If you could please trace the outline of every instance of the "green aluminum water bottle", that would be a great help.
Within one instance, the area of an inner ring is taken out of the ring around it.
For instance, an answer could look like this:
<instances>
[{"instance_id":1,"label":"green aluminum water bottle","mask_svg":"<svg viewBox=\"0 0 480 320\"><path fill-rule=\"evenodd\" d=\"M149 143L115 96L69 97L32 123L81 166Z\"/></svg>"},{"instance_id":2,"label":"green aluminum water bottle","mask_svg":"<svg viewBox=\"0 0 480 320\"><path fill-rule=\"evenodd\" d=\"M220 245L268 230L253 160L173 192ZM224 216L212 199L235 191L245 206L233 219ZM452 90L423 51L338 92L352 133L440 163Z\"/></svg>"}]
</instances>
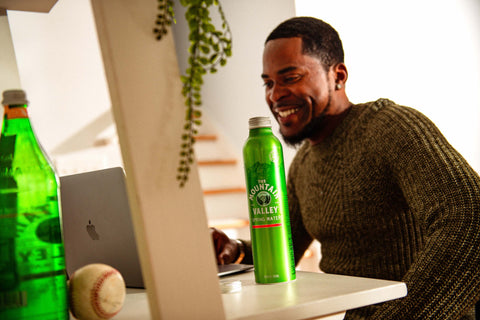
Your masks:
<instances>
[{"instance_id":1,"label":"green aluminum water bottle","mask_svg":"<svg viewBox=\"0 0 480 320\"><path fill-rule=\"evenodd\" d=\"M283 155L282 147L278 139L273 135L269 117L254 117L249 120L249 136L243 149L243 153L249 211L251 238L255 277L257 283L265 284L291 281L296 279L295 266L289 216Z\"/></svg>"},{"instance_id":2,"label":"green aluminum water bottle","mask_svg":"<svg viewBox=\"0 0 480 320\"><path fill-rule=\"evenodd\" d=\"M8 90L3 93L4 115L0 141L0 319L5 320L33 319L44 320L69 319L64 251L59 200L59 181L57 176L36 138L31 126L27 111L27 102L25 94L22 90Z\"/></svg>"}]
</instances>

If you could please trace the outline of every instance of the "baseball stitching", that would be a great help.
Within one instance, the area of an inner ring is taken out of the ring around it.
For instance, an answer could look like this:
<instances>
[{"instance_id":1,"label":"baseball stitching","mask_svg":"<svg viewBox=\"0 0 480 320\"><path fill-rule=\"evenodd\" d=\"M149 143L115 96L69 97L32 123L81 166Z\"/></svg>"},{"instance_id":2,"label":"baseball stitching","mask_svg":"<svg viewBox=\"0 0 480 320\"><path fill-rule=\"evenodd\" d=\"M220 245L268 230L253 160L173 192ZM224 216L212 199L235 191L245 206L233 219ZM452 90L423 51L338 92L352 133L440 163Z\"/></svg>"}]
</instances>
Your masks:
<instances>
[{"instance_id":1,"label":"baseball stitching","mask_svg":"<svg viewBox=\"0 0 480 320\"><path fill-rule=\"evenodd\" d=\"M103 285L107 278L111 276L116 274L118 272L115 270L110 270L105 272L97 279L91 291L91 302L95 313L100 317L106 319L108 319L112 317L117 314L119 310L115 312L109 313L101 307L99 296L99 293Z\"/></svg>"}]
</instances>

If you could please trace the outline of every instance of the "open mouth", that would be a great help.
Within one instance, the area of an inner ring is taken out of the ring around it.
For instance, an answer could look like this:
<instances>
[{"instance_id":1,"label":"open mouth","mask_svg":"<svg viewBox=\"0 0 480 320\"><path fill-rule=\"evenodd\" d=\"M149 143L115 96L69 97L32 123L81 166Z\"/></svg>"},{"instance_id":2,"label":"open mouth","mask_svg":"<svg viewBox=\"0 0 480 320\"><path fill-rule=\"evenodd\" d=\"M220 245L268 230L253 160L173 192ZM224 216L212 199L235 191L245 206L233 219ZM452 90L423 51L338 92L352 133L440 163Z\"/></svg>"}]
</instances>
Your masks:
<instances>
[{"instance_id":1,"label":"open mouth","mask_svg":"<svg viewBox=\"0 0 480 320\"><path fill-rule=\"evenodd\" d=\"M287 117L292 114L296 113L299 109L300 108L293 108L286 110L278 111L278 115L283 118Z\"/></svg>"},{"instance_id":2,"label":"open mouth","mask_svg":"<svg viewBox=\"0 0 480 320\"><path fill-rule=\"evenodd\" d=\"M280 118L284 120L290 116L298 112L301 108L301 106L292 104L290 105L277 106L273 108L274 113L276 113L278 118Z\"/></svg>"}]
</instances>

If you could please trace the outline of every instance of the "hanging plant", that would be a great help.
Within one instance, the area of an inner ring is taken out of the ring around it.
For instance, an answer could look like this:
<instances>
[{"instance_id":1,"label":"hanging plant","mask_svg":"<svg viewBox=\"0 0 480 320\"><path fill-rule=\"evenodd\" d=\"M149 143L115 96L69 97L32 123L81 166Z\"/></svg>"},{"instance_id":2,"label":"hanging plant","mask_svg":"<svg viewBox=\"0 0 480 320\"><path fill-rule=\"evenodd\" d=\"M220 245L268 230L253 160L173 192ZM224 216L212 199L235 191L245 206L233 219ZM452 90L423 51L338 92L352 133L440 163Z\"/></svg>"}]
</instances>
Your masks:
<instances>
[{"instance_id":1,"label":"hanging plant","mask_svg":"<svg viewBox=\"0 0 480 320\"><path fill-rule=\"evenodd\" d=\"M191 165L194 161L194 149L195 137L198 133L198 128L201 124L202 113L200 109L202 104L201 93L203 82L203 76L208 73L216 73L219 66L224 66L227 62L227 57L231 57L232 49L231 32L220 4L218 0L180 0L180 4L187 8L185 15L189 28L189 37L190 45L189 50L188 67L181 79L183 84L182 93L185 99L186 115L181 138L181 149L177 177L180 187L184 186L188 179ZM175 22L173 6L173 0L158 0L158 13L156 23L157 27L153 30L158 41L168 32L169 25ZM211 6L217 6L221 21L220 31L212 22L210 11Z\"/></svg>"}]
</instances>

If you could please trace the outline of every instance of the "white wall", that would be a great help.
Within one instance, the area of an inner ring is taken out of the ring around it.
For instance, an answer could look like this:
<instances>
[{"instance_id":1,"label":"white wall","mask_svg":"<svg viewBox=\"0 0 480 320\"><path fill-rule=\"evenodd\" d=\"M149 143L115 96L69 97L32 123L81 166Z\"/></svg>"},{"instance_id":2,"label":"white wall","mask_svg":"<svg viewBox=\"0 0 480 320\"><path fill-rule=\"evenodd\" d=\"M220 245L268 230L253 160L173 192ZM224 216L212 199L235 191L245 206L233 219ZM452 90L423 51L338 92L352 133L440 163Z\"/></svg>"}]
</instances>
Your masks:
<instances>
[{"instance_id":1,"label":"white wall","mask_svg":"<svg viewBox=\"0 0 480 320\"><path fill-rule=\"evenodd\" d=\"M59 0L48 14L11 11L8 14L22 88L26 91L30 103L29 112L35 131L45 149L50 154L65 141L110 109L110 102L91 9L90 0Z\"/></svg>"},{"instance_id":2,"label":"white wall","mask_svg":"<svg viewBox=\"0 0 480 320\"><path fill-rule=\"evenodd\" d=\"M0 91L2 92L11 88L16 88L20 86L20 81L16 62L14 49L7 15L5 10L0 9L0 43L2 44L2 48L0 51ZM1 129L1 123L0 126Z\"/></svg>"},{"instance_id":3,"label":"white wall","mask_svg":"<svg viewBox=\"0 0 480 320\"><path fill-rule=\"evenodd\" d=\"M344 45L346 65L349 71L349 78L347 84L347 93L351 101L355 103L369 101L382 97L391 99L395 102L413 107L421 111L433 120L454 147L467 159L477 172L480 172L480 0L406 0L400 1L364 0L320 1L296 0L297 15L308 15L318 17L331 24L339 33Z\"/></svg>"}]
</instances>

